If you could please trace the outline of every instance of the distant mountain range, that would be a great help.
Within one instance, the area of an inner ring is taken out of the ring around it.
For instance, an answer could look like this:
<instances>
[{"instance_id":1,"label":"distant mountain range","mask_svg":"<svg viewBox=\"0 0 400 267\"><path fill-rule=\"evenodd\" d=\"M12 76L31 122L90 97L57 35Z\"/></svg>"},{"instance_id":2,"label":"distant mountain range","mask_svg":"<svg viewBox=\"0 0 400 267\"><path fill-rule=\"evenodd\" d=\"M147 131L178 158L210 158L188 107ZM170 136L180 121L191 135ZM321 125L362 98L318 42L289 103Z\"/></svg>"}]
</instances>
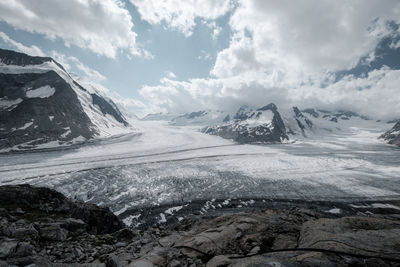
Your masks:
<instances>
[{"instance_id":1,"label":"distant mountain range","mask_svg":"<svg viewBox=\"0 0 400 267\"><path fill-rule=\"evenodd\" d=\"M215 135L228 139L234 140L240 143L283 143L304 138L311 138L317 135L325 135L329 133L340 132L355 126L366 124L373 124L384 132L388 127L388 123L395 123L394 121L386 122L374 121L366 116L360 115L352 111L340 110L332 111L310 108L301 110L297 107L293 107L288 110L280 110L273 102L265 106L257 108L252 108L248 106L243 106L238 109L236 113L231 114L227 112L221 111L204 110L181 115L165 114L151 114L142 119L147 120L167 120L172 125L194 125L201 126L204 133ZM390 144L400 144L400 122L394 128L381 136Z\"/></svg>"},{"instance_id":2,"label":"distant mountain range","mask_svg":"<svg viewBox=\"0 0 400 267\"><path fill-rule=\"evenodd\" d=\"M0 49L0 150L12 150L52 147L82 142L97 137L104 137L130 131L130 125L114 103L95 88L85 88L73 79L67 72L63 66L50 57L35 57L13 51Z\"/></svg>"}]
</instances>

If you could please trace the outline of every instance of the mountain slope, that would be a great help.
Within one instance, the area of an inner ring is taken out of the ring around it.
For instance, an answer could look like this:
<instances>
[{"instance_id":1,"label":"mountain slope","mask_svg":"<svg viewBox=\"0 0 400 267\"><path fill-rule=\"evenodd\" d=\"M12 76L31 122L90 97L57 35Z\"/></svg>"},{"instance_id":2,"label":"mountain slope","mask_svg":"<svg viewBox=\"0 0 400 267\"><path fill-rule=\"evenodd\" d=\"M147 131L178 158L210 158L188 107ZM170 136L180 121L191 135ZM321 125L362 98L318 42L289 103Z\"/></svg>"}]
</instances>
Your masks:
<instances>
[{"instance_id":1,"label":"mountain slope","mask_svg":"<svg viewBox=\"0 0 400 267\"><path fill-rule=\"evenodd\" d=\"M385 133L380 137L390 144L394 144L395 145L400 146L400 122L397 122L392 129L391 129Z\"/></svg>"},{"instance_id":2,"label":"mountain slope","mask_svg":"<svg viewBox=\"0 0 400 267\"><path fill-rule=\"evenodd\" d=\"M98 137L105 137L114 134L129 131L129 124L113 102L103 96L97 91L85 88L72 79L62 66L49 57L34 57L21 53L0 49L0 150L11 149L27 149L51 146L66 145Z\"/></svg>"}]
</instances>

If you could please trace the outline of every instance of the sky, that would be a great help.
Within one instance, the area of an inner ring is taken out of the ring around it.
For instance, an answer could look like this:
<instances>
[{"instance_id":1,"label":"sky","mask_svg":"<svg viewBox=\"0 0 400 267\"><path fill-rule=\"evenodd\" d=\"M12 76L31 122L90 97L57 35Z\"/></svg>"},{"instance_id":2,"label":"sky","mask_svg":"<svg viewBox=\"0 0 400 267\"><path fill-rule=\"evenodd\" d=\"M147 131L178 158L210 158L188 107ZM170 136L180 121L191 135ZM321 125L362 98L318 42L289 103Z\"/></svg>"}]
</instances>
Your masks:
<instances>
[{"instance_id":1,"label":"sky","mask_svg":"<svg viewBox=\"0 0 400 267\"><path fill-rule=\"evenodd\" d=\"M400 117L400 1L395 0L230 0L46 0L0 0L0 47L39 56L50 56L63 65L68 71L97 86L103 90L125 110L143 116L148 113L166 112L181 113L208 109L233 111L243 104L258 107L273 102L282 108L296 106L303 108L347 109L378 119L394 119Z\"/></svg>"}]
</instances>

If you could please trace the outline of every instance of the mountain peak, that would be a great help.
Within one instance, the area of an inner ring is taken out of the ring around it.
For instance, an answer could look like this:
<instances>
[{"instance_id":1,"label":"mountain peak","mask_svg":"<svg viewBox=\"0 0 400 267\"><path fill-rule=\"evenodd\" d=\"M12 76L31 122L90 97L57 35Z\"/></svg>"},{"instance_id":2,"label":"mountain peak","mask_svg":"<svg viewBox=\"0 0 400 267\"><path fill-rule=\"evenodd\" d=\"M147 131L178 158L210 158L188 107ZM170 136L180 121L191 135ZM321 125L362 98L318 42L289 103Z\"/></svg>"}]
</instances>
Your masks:
<instances>
[{"instance_id":1,"label":"mountain peak","mask_svg":"<svg viewBox=\"0 0 400 267\"><path fill-rule=\"evenodd\" d=\"M258 109L257 110L257 111L261 111L268 110L277 111L277 106L273 103L271 103Z\"/></svg>"}]
</instances>

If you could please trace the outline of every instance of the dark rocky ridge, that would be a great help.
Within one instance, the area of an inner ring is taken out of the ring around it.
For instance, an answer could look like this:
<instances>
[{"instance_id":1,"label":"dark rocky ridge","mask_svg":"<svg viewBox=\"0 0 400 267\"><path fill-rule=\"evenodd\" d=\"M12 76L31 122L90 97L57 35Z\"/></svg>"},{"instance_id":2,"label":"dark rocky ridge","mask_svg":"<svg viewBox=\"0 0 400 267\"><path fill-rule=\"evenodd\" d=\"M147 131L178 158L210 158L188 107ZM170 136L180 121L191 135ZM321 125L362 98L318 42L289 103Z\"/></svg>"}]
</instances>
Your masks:
<instances>
[{"instance_id":1,"label":"dark rocky ridge","mask_svg":"<svg viewBox=\"0 0 400 267\"><path fill-rule=\"evenodd\" d=\"M397 122L392 129L391 129L385 133L381 136L379 137L381 138L388 142L390 144L400 146L400 122Z\"/></svg>"},{"instance_id":2,"label":"dark rocky ridge","mask_svg":"<svg viewBox=\"0 0 400 267\"><path fill-rule=\"evenodd\" d=\"M76 138L93 139L99 132L98 127L89 114L85 112L76 90L81 91L88 96L90 102L86 103L90 109L94 110L95 104L103 115L108 114L127 127L129 125L114 103L95 93L90 94L86 89L73 80L71 84L59 75L58 71L64 72L68 76L64 68L50 57L34 57L13 51L0 49L0 62L8 66L29 67L26 73L14 74L0 71L0 149L18 146L25 149L33 148L37 145L54 141L59 141L64 144ZM34 96L27 94L44 86L48 90L54 90L54 93L43 96ZM34 67L47 62L54 63L59 70L52 69L36 71Z\"/></svg>"},{"instance_id":3,"label":"dark rocky ridge","mask_svg":"<svg viewBox=\"0 0 400 267\"><path fill-rule=\"evenodd\" d=\"M61 64L60 64L55 61L50 57L30 56L26 54L17 52L10 50L0 49L0 62L6 65L15 65L19 66L36 65L42 64L46 62L53 62L57 65L63 70L65 71Z\"/></svg>"},{"instance_id":4,"label":"dark rocky ridge","mask_svg":"<svg viewBox=\"0 0 400 267\"><path fill-rule=\"evenodd\" d=\"M400 266L400 260L400 222L398 214L389 212L378 214L356 212L343 214L324 212L314 204L312 209L292 206L227 214L215 218L195 216L189 216L178 223L148 226L140 230L129 230L107 209L92 205L72 202L56 191L45 188L37 188L26 185L0 186L0 266L27 266L31 264L38 266L220 266L317 266Z\"/></svg>"}]
</instances>

